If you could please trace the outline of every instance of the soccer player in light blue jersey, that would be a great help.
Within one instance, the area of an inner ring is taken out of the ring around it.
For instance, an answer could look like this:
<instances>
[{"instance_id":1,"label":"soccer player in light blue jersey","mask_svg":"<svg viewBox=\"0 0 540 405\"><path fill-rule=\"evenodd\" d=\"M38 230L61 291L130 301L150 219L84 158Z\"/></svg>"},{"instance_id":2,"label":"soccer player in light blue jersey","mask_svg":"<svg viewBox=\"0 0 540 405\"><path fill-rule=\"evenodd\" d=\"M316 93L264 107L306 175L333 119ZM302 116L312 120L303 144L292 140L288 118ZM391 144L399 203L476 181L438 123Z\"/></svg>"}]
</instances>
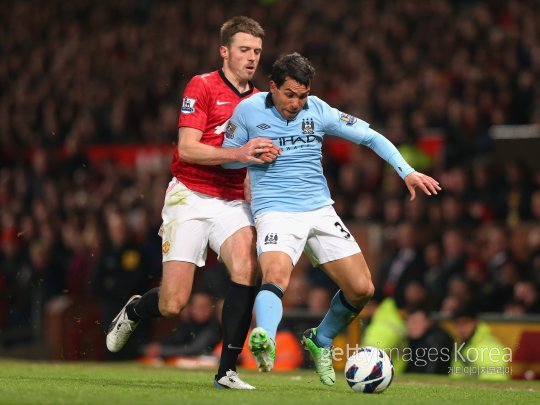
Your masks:
<instances>
[{"instance_id":1,"label":"soccer player in light blue jersey","mask_svg":"<svg viewBox=\"0 0 540 405\"><path fill-rule=\"evenodd\" d=\"M248 166L252 195L251 206L257 230L257 253L263 277L262 285L254 304L257 326L250 335L249 347L257 362L260 371L271 371L275 357L275 336L283 311L281 299L288 285L293 268L304 250L315 266L320 266L336 283L340 289L333 298L328 312L318 327L306 330L301 341L311 356L323 384L333 385L335 381L331 350L333 339L351 323L374 293L370 272L360 248L352 235L335 212L321 164L322 144L325 134L335 135L355 143L367 146L392 165L404 181L414 200L417 187L428 195L437 194L440 184L432 178L416 171L407 163L392 143L382 135L370 128L368 123L331 107L322 100L309 94L315 70L309 61L297 53L281 56L274 64L270 78L270 92L257 94L237 106L227 127L223 147L239 147L258 137L270 139L282 152L273 163L258 165L232 163L224 165L227 169Z\"/></svg>"}]
</instances>

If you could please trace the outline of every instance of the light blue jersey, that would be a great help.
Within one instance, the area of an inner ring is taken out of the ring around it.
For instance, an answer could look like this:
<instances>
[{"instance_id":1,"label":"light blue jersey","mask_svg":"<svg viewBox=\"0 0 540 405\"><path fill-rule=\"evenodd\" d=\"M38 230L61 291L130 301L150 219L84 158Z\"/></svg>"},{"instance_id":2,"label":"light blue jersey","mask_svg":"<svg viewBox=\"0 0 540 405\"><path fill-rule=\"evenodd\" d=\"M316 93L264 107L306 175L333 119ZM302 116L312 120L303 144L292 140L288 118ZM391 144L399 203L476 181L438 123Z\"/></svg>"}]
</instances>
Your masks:
<instances>
[{"instance_id":1,"label":"light blue jersey","mask_svg":"<svg viewBox=\"0 0 540 405\"><path fill-rule=\"evenodd\" d=\"M370 128L368 123L331 107L316 96L308 96L308 100L304 107L293 120L287 120L281 116L274 106L271 93L261 92L239 103L230 120L226 130L223 147L228 148L242 146L253 138L263 137L271 140L282 149L282 153L274 162L267 164L249 164L233 163L222 165L227 168L248 167L251 184L252 200L251 205L254 218L262 213L271 211L286 212L306 212L333 204L321 164L323 139L326 134L339 136L352 142L370 147L385 160L390 163L402 178L414 171L407 163L392 143L383 136Z\"/></svg>"}]
</instances>

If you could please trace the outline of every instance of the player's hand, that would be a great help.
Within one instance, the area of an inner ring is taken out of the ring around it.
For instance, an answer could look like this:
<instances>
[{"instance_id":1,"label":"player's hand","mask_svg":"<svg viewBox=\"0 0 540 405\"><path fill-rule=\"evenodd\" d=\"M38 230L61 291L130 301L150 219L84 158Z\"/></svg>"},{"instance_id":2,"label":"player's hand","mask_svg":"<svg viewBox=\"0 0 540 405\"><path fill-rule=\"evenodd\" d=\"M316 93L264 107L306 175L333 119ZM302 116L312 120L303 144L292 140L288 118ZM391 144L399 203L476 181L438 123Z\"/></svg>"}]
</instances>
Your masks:
<instances>
[{"instance_id":1,"label":"player's hand","mask_svg":"<svg viewBox=\"0 0 540 405\"><path fill-rule=\"evenodd\" d=\"M271 140L264 138L254 138L238 149L237 159L236 160L242 163L269 163L275 160L280 153L281 155L281 149L273 144Z\"/></svg>"},{"instance_id":2,"label":"player's hand","mask_svg":"<svg viewBox=\"0 0 540 405\"><path fill-rule=\"evenodd\" d=\"M416 196L416 189L417 187L421 190L427 195L438 194L441 188L436 180L431 177L416 171L406 176L404 180L409 191L411 196L410 201L414 200Z\"/></svg>"}]
</instances>

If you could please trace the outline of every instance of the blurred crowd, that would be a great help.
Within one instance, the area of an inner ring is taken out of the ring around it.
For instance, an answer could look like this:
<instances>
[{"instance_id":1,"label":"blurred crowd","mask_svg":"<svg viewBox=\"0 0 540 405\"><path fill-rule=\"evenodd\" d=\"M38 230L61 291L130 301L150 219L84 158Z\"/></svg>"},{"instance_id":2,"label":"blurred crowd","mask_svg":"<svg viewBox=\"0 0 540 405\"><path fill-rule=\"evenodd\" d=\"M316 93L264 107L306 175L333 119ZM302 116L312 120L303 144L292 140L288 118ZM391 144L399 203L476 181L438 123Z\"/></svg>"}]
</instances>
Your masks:
<instances>
[{"instance_id":1,"label":"blurred crowd","mask_svg":"<svg viewBox=\"0 0 540 405\"><path fill-rule=\"evenodd\" d=\"M281 53L297 51L310 58L318 70L312 92L333 105L367 121L398 145L416 167L439 179L444 190L439 196L408 201L407 191L398 176L368 149L326 150L325 168L336 209L349 226L370 230L372 270L377 291L376 302L393 295L399 308L424 307L449 314L461 303L471 303L483 311L514 315L540 312L540 172L518 160L498 161L493 158L489 129L493 124L540 124L540 1L453 1L449 0L361 1L334 0L329 8L326 1L167 1L123 0L99 4L89 0L37 2L9 0L0 14L0 170L0 345L8 346L35 337L36 321L44 310L58 307L57 297L67 297L82 310L96 310L96 322L103 328L129 297L159 283L161 268L161 241L157 235L165 187L170 177L167 160L159 167L127 168L110 161L91 161L86 150L89 145L115 143L175 143L179 96L190 76L220 67L218 27L230 16L244 14L257 19L267 31L263 55L255 83L264 91L271 62ZM305 308L317 314L326 309L336 287L322 272L302 261L296 270L284 300L287 308ZM226 270L213 260L198 274L197 288L221 297L226 286ZM445 146L438 156L425 156L417 146L424 134L434 130L441 134Z\"/></svg>"}]
</instances>

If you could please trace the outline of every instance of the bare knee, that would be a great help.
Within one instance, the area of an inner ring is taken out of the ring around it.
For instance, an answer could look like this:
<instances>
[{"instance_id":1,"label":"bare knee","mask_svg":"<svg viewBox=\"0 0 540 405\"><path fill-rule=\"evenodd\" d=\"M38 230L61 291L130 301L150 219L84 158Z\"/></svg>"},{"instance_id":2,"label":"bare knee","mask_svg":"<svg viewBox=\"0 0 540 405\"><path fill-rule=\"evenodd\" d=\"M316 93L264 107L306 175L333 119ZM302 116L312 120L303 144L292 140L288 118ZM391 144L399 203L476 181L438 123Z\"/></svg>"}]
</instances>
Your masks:
<instances>
[{"instance_id":1,"label":"bare knee","mask_svg":"<svg viewBox=\"0 0 540 405\"><path fill-rule=\"evenodd\" d=\"M366 304L373 296L375 291L375 288L370 278L363 278L354 283L349 286L347 297L351 302L351 303L362 306Z\"/></svg>"},{"instance_id":2,"label":"bare knee","mask_svg":"<svg viewBox=\"0 0 540 405\"><path fill-rule=\"evenodd\" d=\"M159 310L161 314L165 317L174 317L179 316L182 311L185 307L187 305L188 299L180 298L169 298L160 296L159 303Z\"/></svg>"},{"instance_id":3,"label":"bare knee","mask_svg":"<svg viewBox=\"0 0 540 405\"><path fill-rule=\"evenodd\" d=\"M289 284L290 278L290 272L282 268L277 264L272 264L266 269L264 278L262 283L271 283L276 285L280 287L284 291L286 290Z\"/></svg>"},{"instance_id":4,"label":"bare knee","mask_svg":"<svg viewBox=\"0 0 540 405\"><path fill-rule=\"evenodd\" d=\"M229 269L230 273L231 279L234 282L242 285L253 286L256 284L257 276L257 263L255 258L251 258L251 259L243 261L234 265Z\"/></svg>"},{"instance_id":5,"label":"bare knee","mask_svg":"<svg viewBox=\"0 0 540 405\"><path fill-rule=\"evenodd\" d=\"M244 285L255 286L258 273L257 259L255 247L255 230L251 227L247 227L242 229L229 238L225 242L221 247L220 254L223 261L228 269L233 282Z\"/></svg>"}]
</instances>

